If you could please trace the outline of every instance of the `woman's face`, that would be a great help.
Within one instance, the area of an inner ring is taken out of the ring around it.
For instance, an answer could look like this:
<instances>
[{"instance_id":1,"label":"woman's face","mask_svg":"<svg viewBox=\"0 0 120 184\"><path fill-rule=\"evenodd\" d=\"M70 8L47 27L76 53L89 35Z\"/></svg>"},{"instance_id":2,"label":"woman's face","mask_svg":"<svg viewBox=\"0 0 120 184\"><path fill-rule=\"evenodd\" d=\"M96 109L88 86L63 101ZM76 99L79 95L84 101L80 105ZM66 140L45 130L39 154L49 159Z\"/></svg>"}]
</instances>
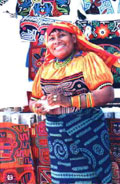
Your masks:
<instances>
[{"instance_id":1,"label":"woman's face","mask_svg":"<svg viewBox=\"0 0 120 184\"><path fill-rule=\"evenodd\" d=\"M60 31L58 30L56 30L52 32L51 33L48 37L48 43L47 45L52 55L56 56L55 57L59 59L63 59L70 55L72 52L74 48L74 44L76 43L76 36L65 31L60 30Z\"/></svg>"}]
</instances>

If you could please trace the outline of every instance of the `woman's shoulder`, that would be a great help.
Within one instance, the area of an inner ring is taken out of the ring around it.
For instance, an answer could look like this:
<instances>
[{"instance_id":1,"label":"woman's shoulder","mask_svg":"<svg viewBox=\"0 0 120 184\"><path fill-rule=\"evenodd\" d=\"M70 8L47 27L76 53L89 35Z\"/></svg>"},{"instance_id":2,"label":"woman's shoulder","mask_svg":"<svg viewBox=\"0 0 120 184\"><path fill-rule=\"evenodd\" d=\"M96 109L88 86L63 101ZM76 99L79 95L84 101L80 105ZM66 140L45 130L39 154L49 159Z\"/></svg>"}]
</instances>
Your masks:
<instances>
[{"instance_id":1,"label":"woman's shoulder","mask_svg":"<svg viewBox=\"0 0 120 184\"><path fill-rule=\"evenodd\" d=\"M96 55L98 54L91 51L87 52L83 52L83 54L82 54L85 64L88 63L91 65L96 65L98 63L100 65L105 65L105 63L102 58L98 55Z\"/></svg>"},{"instance_id":2,"label":"woman's shoulder","mask_svg":"<svg viewBox=\"0 0 120 184\"><path fill-rule=\"evenodd\" d=\"M91 57L95 56L93 57L97 56L97 54L91 51L76 51L75 56L73 57L78 58L82 56L83 58L86 57Z\"/></svg>"}]
</instances>

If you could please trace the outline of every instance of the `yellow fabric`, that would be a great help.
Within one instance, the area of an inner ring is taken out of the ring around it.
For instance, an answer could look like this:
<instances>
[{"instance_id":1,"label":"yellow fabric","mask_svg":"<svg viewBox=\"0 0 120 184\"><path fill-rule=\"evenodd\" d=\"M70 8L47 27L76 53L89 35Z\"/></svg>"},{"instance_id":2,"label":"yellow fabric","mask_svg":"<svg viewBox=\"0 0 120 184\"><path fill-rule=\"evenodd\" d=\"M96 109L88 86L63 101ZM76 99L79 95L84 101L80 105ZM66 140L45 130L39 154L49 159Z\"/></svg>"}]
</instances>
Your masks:
<instances>
[{"instance_id":1,"label":"yellow fabric","mask_svg":"<svg viewBox=\"0 0 120 184\"><path fill-rule=\"evenodd\" d=\"M43 93L40 85L40 81L43 68L43 64L38 71L35 77L32 88L32 96L38 98L42 97L43 95Z\"/></svg>"},{"instance_id":2,"label":"yellow fabric","mask_svg":"<svg viewBox=\"0 0 120 184\"><path fill-rule=\"evenodd\" d=\"M85 56L84 59L84 66L83 73L85 81L87 85L90 90L93 90L97 88L105 82L105 83L109 83L109 82L113 84L113 78L112 74L110 70L106 65L101 58L94 53L91 52Z\"/></svg>"},{"instance_id":3,"label":"yellow fabric","mask_svg":"<svg viewBox=\"0 0 120 184\"><path fill-rule=\"evenodd\" d=\"M112 74L110 70L105 64L100 57L95 54L95 53L90 52L84 56L81 56L73 58L73 60L64 67L62 68L57 69L56 66L55 61L51 62L48 64L44 66L44 65L39 69L34 81L33 85L32 94L34 97L39 98L43 95L43 93L40 86L40 78L47 79L47 80L52 79L62 79L68 76L78 73L83 72L84 79L87 86L90 90L91 91L97 88L101 85L106 83L110 83L113 84L113 78ZM43 69L44 67L44 71Z\"/></svg>"}]
</instances>

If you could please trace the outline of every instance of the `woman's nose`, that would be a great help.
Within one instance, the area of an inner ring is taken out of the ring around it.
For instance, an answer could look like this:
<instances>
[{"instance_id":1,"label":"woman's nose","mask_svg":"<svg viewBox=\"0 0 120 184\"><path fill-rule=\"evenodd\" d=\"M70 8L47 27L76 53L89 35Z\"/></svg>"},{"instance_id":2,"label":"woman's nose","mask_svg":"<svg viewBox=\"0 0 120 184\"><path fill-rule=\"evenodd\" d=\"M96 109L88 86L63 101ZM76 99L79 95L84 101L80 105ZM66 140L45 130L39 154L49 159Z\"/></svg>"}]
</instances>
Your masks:
<instances>
[{"instance_id":1,"label":"woman's nose","mask_svg":"<svg viewBox=\"0 0 120 184\"><path fill-rule=\"evenodd\" d=\"M56 37L54 41L55 44L61 43L59 42L61 41L59 37Z\"/></svg>"}]
</instances>

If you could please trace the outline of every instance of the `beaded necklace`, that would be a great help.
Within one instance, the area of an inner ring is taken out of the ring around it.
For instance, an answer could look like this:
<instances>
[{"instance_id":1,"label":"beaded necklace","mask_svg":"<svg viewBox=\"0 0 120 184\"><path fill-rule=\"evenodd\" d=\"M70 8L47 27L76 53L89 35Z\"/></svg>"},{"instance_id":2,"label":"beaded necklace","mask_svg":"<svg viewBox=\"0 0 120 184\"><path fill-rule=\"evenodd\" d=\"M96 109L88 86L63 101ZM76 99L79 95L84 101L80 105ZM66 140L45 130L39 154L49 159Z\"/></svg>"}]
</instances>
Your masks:
<instances>
[{"instance_id":1,"label":"beaded necklace","mask_svg":"<svg viewBox=\"0 0 120 184\"><path fill-rule=\"evenodd\" d=\"M67 65L73 58L75 52L72 52L72 54L64 60L62 60L56 59L56 60L55 64L57 69L61 68ZM62 61L62 62L61 63L61 61Z\"/></svg>"}]
</instances>

